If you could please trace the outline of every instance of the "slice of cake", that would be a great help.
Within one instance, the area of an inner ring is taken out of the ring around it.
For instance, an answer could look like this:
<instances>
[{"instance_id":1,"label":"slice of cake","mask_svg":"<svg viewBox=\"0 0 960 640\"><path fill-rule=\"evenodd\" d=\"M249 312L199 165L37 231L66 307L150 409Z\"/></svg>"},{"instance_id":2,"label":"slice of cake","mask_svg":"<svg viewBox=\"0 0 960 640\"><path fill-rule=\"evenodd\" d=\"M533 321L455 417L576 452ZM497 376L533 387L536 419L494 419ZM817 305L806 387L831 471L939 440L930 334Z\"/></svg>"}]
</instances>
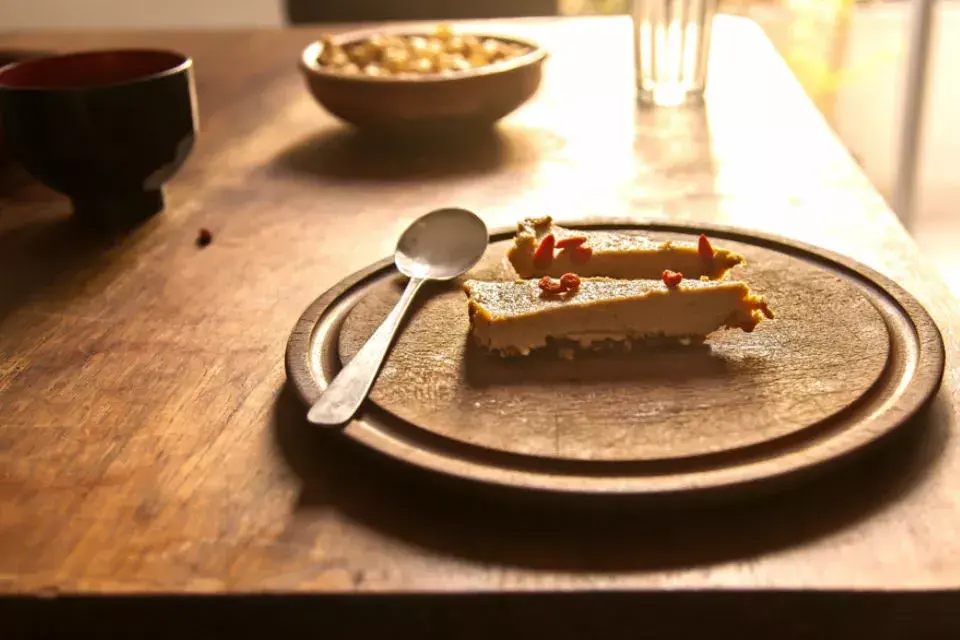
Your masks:
<instances>
[{"instance_id":1,"label":"slice of cake","mask_svg":"<svg viewBox=\"0 0 960 640\"><path fill-rule=\"evenodd\" d=\"M736 281L682 280L679 274L667 272L658 280L623 280L604 278L582 278L567 273L558 283L549 278L505 282L467 281L463 286L468 298L468 310L474 339L482 346L505 355L529 354L531 350L546 346L549 341L571 342L586 347L609 341L622 342L661 337L699 341L716 330L726 327L752 331L764 317L773 318L764 299L752 293L745 283Z\"/></svg>"},{"instance_id":2,"label":"slice of cake","mask_svg":"<svg viewBox=\"0 0 960 640\"><path fill-rule=\"evenodd\" d=\"M732 268L744 262L744 258L735 252L714 247L704 235L696 242L653 241L645 236L613 231L579 231L555 225L549 216L524 220L519 223L513 246L508 250L508 258L521 279L547 275L558 277L567 272L575 272L583 277L600 276L621 279L659 279L664 269L682 273L686 278L698 279L704 276L713 280L719 280Z\"/></svg>"}]
</instances>

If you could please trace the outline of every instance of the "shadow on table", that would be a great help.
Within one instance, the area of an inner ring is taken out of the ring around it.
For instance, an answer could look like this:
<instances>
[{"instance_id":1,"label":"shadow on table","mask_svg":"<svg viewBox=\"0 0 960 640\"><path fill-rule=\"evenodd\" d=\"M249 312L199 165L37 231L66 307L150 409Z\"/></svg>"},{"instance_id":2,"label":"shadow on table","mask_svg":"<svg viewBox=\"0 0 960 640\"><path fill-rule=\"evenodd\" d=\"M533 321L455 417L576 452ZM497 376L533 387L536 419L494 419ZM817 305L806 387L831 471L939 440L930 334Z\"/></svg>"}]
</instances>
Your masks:
<instances>
[{"instance_id":1,"label":"shadow on table","mask_svg":"<svg viewBox=\"0 0 960 640\"><path fill-rule=\"evenodd\" d=\"M20 204L30 203L32 211L13 214L0 204L0 321L40 292L56 287L59 301L69 299L75 293L92 294L84 285L100 271L97 265L110 266L104 260L105 252L123 239L133 229L94 230L80 223L74 218L68 201L37 182L15 161L4 147L2 125L0 121L0 198L15 194ZM53 51L18 49L0 49L0 66L33 58L54 55Z\"/></svg>"},{"instance_id":2,"label":"shadow on table","mask_svg":"<svg viewBox=\"0 0 960 640\"><path fill-rule=\"evenodd\" d=\"M856 464L844 465L796 488L747 500L686 504L620 499L585 499L488 488L430 475L418 469L403 467L332 432L319 429L305 422L305 410L292 388L285 386L276 399L274 421L277 447L303 483L298 509L337 509L348 519L434 552L477 561L543 570L605 572L682 568L753 557L823 536L866 517L912 490L929 472L942 451L947 435L947 415L911 422L868 451ZM944 414L950 410L937 401L928 411Z\"/></svg>"},{"instance_id":3,"label":"shadow on table","mask_svg":"<svg viewBox=\"0 0 960 640\"><path fill-rule=\"evenodd\" d=\"M53 204L45 195L38 199L37 219L24 222L19 211L14 219L0 209L0 321L42 292L46 297L45 311L54 311L76 296L96 296L89 286L90 281L106 270L116 267L116 256L108 252L126 239L133 229L118 229L111 231L95 229L76 220L70 211L70 204L64 199L62 203Z\"/></svg>"},{"instance_id":4,"label":"shadow on table","mask_svg":"<svg viewBox=\"0 0 960 640\"><path fill-rule=\"evenodd\" d=\"M416 181L488 174L509 166L535 160L535 149L518 134L497 128L468 132L458 135L423 138L389 138L366 133L347 127L337 127L323 130L291 146L275 158L270 167L271 172L340 179L379 181Z\"/></svg>"}]
</instances>

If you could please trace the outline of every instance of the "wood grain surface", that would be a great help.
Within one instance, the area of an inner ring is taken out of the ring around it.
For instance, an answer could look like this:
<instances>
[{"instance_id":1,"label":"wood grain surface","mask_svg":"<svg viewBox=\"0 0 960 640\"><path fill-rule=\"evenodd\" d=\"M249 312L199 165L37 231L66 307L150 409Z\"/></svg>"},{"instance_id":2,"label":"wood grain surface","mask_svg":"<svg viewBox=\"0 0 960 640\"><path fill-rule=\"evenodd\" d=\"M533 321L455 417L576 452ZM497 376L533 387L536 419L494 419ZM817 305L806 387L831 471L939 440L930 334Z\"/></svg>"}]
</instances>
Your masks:
<instances>
[{"instance_id":1,"label":"wood grain surface","mask_svg":"<svg viewBox=\"0 0 960 640\"><path fill-rule=\"evenodd\" d=\"M168 190L166 211L129 235L95 236L72 225L68 203L8 165L0 176L0 591L20 593L464 592L777 589L918 590L960 587L960 555L955 533L960 525L960 444L955 436L957 304L883 201L814 109L758 27L744 19L720 18L715 31L706 109L638 111L633 100L630 24L622 17L506 22L482 27L540 40L551 52L540 94L488 135L415 147L382 145L346 130L315 105L296 69L297 55L320 31L129 32L21 33L0 35L0 50L67 50L117 46L160 46L182 50L195 57L201 129L196 151ZM546 211L560 218L607 216L714 222L776 233L843 253L882 272L914 294L940 324L947 344L948 374L930 410L852 466L774 500L713 510L660 511L620 505L605 511L473 493L391 465L336 436L307 428L303 407L285 385L283 354L288 335L302 312L323 290L392 251L398 233L420 213L450 205L474 208L492 228L514 223L519 212ZM201 250L194 242L200 226L211 229L214 242Z\"/></svg>"},{"instance_id":2,"label":"wood grain surface","mask_svg":"<svg viewBox=\"0 0 960 640\"><path fill-rule=\"evenodd\" d=\"M457 283L427 292L389 355L370 396L374 402L395 416L443 436L494 450L526 455L583 460L657 460L692 457L733 450L784 437L823 421L855 402L875 384L888 360L890 337L883 318L855 282L819 265L768 249L724 240L721 245L744 255L748 263L728 276L748 283L752 290L767 297L777 318L761 324L754 332L717 331L706 344L687 348L653 348L624 353L592 354L568 361L546 352L519 359L504 359L480 350L471 339L464 295ZM354 306L340 332L340 351L345 362L352 358L396 303L402 291L402 278L387 278ZM483 260L467 277L488 280L513 280L516 276L504 259L509 240L491 245ZM691 235L651 234L654 239L691 241Z\"/></svg>"}]
</instances>

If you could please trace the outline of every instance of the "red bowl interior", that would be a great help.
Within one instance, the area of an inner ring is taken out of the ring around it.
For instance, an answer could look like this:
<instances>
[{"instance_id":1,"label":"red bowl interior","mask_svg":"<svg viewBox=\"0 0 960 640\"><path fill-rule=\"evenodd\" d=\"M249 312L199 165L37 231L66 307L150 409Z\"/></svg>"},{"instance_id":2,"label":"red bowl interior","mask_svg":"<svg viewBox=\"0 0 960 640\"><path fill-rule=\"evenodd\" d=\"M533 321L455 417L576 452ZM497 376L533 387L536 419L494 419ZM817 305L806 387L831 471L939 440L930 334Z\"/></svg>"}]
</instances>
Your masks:
<instances>
[{"instance_id":1,"label":"red bowl interior","mask_svg":"<svg viewBox=\"0 0 960 640\"><path fill-rule=\"evenodd\" d=\"M177 70L190 62L186 56L174 52L154 50L114 50L77 53L34 59L12 64L0 70L0 88L25 89L67 89L86 88L119 84L150 78Z\"/></svg>"}]
</instances>

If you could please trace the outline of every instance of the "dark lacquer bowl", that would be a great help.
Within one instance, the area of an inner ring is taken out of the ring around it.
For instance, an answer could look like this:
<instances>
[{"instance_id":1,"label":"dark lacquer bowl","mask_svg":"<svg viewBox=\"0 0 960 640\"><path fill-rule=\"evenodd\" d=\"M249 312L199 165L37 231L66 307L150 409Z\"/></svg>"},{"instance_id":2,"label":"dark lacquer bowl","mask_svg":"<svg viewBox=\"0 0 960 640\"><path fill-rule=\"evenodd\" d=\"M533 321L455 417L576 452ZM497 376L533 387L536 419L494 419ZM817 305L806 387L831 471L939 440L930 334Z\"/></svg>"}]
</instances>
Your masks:
<instances>
[{"instance_id":1,"label":"dark lacquer bowl","mask_svg":"<svg viewBox=\"0 0 960 640\"><path fill-rule=\"evenodd\" d=\"M362 129L390 134L441 134L448 131L475 130L489 127L521 106L535 94L541 84L543 63L547 57L546 51L535 43L515 37L480 33L462 34L483 40L490 39L526 48L528 52L512 59L451 73L407 74L372 76L361 73L347 74L327 67L319 61L326 47L346 48L366 41L373 36L430 37L431 32L405 27L347 33L312 43L303 51L299 65L313 96L321 106L340 119Z\"/></svg>"},{"instance_id":2,"label":"dark lacquer bowl","mask_svg":"<svg viewBox=\"0 0 960 640\"><path fill-rule=\"evenodd\" d=\"M77 216L87 220L114 223L132 223L154 214L163 208L162 185L176 173L192 150L197 130L196 102L191 59L177 52L154 50L106 50L51 56L14 63L0 69L0 118L6 150L38 180L70 198Z\"/></svg>"},{"instance_id":3,"label":"dark lacquer bowl","mask_svg":"<svg viewBox=\"0 0 960 640\"><path fill-rule=\"evenodd\" d=\"M52 55L52 53L33 50L14 50L4 49L0 51L0 69L10 64L36 58ZM4 147L3 136L2 121L0 121L0 162L7 160L7 155Z\"/></svg>"}]
</instances>

